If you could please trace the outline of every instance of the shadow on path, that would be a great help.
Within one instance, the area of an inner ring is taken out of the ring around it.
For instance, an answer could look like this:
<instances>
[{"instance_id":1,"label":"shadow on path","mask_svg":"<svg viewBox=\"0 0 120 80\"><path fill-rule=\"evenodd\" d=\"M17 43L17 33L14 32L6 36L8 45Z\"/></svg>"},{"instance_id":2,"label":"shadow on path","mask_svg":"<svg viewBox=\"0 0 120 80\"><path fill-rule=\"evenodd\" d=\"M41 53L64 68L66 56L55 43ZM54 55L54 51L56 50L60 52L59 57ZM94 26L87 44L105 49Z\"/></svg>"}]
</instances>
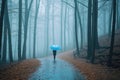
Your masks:
<instances>
[{"instance_id":1,"label":"shadow on path","mask_svg":"<svg viewBox=\"0 0 120 80\"><path fill-rule=\"evenodd\" d=\"M85 76L83 76L80 72L76 71L78 70L76 69L70 64L60 59L56 59L56 62L52 61L54 60L50 58L46 58L42 59L39 59L41 63L41 65L36 72L31 75L29 79L30 80L85 80Z\"/></svg>"}]
</instances>

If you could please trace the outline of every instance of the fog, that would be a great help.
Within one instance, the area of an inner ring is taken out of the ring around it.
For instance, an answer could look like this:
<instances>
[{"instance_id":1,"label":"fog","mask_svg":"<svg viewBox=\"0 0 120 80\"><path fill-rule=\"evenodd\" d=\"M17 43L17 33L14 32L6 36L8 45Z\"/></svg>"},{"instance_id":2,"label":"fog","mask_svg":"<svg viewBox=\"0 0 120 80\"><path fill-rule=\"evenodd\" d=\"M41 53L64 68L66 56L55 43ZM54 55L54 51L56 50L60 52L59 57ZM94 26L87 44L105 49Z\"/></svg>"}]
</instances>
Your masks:
<instances>
[{"instance_id":1,"label":"fog","mask_svg":"<svg viewBox=\"0 0 120 80\"><path fill-rule=\"evenodd\" d=\"M54 44L60 45L62 49L59 51L57 52L59 53L70 50L76 49L75 34L75 15L74 17L75 11L75 5L74 0L33 0L32 4L31 3L32 0L27 0L27 4L25 1L26 0L22 0L22 24L21 37L21 54L23 53L24 35L25 34L24 32L26 25L25 27L26 15L26 4L29 11L28 17L28 22L26 46L26 57L29 58L33 58L34 37L35 39L35 57L39 58L41 57L48 56L52 54L52 50L50 50L50 46ZM8 8L10 24L11 32L12 45L13 57L14 60L18 60L18 36L19 26L18 28L19 22L19 0L9 0L7 1L8 5ZM110 20L111 8L112 0L98 0L98 35L101 36L109 33L109 24ZM78 37L78 44L80 48L81 46L81 41L82 40L84 41L82 42L83 46L86 46L87 44L87 36L88 16L88 0L77 0L78 2L78 8L81 21L81 25L79 25L79 21L78 21L77 25ZM7 58L9 61L9 52L8 45L6 50L7 52ZM3 51L4 33L3 36L2 41L2 45L1 54ZM81 28L82 26L82 30L83 36L81 40ZM35 32L36 36L35 38L34 36L34 30ZM77 20L79 20L79 16L78 18L77 16ZM7 39L7 44L8 44L8 40ZM36 25L36 29L35 31L35 27ZM4 32L4 30L3 29L3 34ZM119 14L119 9L118 12Z\"/></svg>"}]
</instances>

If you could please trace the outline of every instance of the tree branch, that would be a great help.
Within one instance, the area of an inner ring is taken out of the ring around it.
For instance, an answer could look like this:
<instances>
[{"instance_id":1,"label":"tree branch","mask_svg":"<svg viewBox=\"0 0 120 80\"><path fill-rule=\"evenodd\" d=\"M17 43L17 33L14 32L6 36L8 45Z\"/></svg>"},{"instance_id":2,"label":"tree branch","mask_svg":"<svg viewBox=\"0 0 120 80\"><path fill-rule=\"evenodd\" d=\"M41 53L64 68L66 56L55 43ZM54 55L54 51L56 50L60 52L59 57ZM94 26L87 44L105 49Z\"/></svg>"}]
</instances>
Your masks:
<instances>
[{"instance_id":1,"label":"tree branch","mask_svg":"<svg viewBox=\"0 0 120 80\"><path fill-rule=\"evenodd\" d=\"M89 7L83 3L79 1L77 1L77 2L87 8Z\"/></svg>"},{"instance_id":2,"label":"tree branch","mask_svg":"<svg viewBox=\"0 0 120 80\"><path fill-rule=\"evenodd\" d=\"M62 0L62 2L66 3L68 5L73 8L76 8L74 6L67 2Z\"/></svg>"}]
</instances>

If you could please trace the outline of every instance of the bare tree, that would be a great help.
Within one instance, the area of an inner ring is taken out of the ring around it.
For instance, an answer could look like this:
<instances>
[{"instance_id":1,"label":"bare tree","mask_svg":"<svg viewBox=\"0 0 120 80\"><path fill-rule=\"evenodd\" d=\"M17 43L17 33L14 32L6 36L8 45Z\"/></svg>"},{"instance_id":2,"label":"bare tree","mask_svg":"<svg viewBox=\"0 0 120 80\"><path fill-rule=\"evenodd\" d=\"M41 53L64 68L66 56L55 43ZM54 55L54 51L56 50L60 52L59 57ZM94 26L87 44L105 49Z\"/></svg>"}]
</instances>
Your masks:
<instances>
[{"instance_id":1,"label":"bare tree","mask_svg":"<svg viewBox=\"0 0 120 80\"><path fill-rule=\"evenodd\" d=\"M47 56L48 55L49 45L49 19L50 21L49 16L50 10L49 12L50 6L50 0L47 0L45 11L45 15L46 21L45 25L46 27L45 31L46 37L44 38L48 41L46 41L46 47L45 45L46 49L45 47L46 55Z\"/></svg>"},{"instance_id":2,"label":"bare tree","mask_svg":"<svg viewBox=\"0 0 120 80\"><path fill-rule=\"evenodd\" d=\"M13 57L12 44L11 31L10 23L8 10L8 2L6 5L6 13L5 11L6 19L7 29L8 35L8 39L9 51L9 56L10 62L13 62Z\"/></svg>"},{"instance_id":3,"label":"bare tree","mask_svg":"<svg viewBox=\"0 0 120 80\"><path fill-rule=\"evenodd\" d=\"M61 19L61 47L63 47L63 34L62 36L63 30L63 2L61 0L61 17L60 15Z\"/></svg>"},{"instance_id":4,"label":"bare tree","mask_svg":"<svg viewBox=\"0 0 120 80\"><path fill-rule=\"evenodd\" d=\"M92 38L91 34L91 30L92 26L91 21L91 12L92 4L91 0L89 0L88 3L88 20L87 27L88 25L87 32L87 42L88 46L87 55L87 59L90 59L91 53L91 38L92 40L91 36Z\"/></svg>"},{"instance_id":5,"label":"bare tree","mask_svg":"<svg viewBox=\"0 0 120 80\"><path fill-rule=\"evenodd\" d=\"M113 53L114 43L115 37L114 39L115 35L115 28L116 24L115 26L116 22L116 0L113 0L113 15L112 26L112 30L111 41L109 54L108 58L108 62L107 65L110 66L112 65L112 59Z\"/></svg>"},{"instance_id":6,"label":"bare tree","mask_svg":"<svg viewBox=\"0 0 120 80\"><path fill-rule=\"evenodd\" d=\"M37 57L36 56L35 53L36 55L36 30L37 24L37 20L39 9L40 0L36 0L36 9L35 14L34 27L34 32L33 45L33 58Z\"/></svg>"},{"instance_id":7,"label":"bare tree","mask_svg":"<svg viewBox=\"0 0 120 80\"><path fill-rule=\"evenodd\" d=\"M79 20L80 29L81 41L81 50L83 47L83 31L81 19L80 12L78 8L78 6L76 3L77 6L76 6L78 18Z\"/></svg>"},{"instance_id":8,"label":"bare tree","mask_svg":"<svg viewBox=\"0 0 120 80\"><path fill-rule=\"evenodd\" d=\"M21 40L22 36L21 38L22 30L22 0L19 0L19 23L18 27L19 25L18 34L18 60L21 60L21 42L22 38Z\"/></svg>"},{"instance_id":9,"label":"bare tree","mask_svg":"<svg viewBox=\"0 0 120 80\"><path fill-rule=\"evenodd\" d=\"M66 30L67 24L66 26L67 18L67 5L65 5L65 10L64 8L65 12L64 15L65 13L64 20L64 33L63 31L64 37L64 50L66 50Z\"/></svg>"},{"instance_id":10,"label":"bare tree","mask_svg":"<svg viewBox=\"0 0 120 80\"><path fill-rule=\"evenodd\" d=\"M74 0L75 6L75 16L74 14L75 18L75 34L76 46L77 53L79 56L79 51L78 38L78 34L77 27L78 29L77 22L77 2L78 1Z\"/></svg>"},{"instance_id":11,"label":"bare tree","mask_svg":"<svg viewBox=\"0 0 120 80\"><path fill-rule=\"evenodd\" d=\"M52 27L53 25L52 30L52 34L53 40L53 44L55 44L54 31L54 0L52 0Z\"/></svg>"},{"instance_id":12,"label":"bare tree","mask_svg":"<svg viewBox=\"0 0 120 80\"><path fill-rule=\"evenodd\" d=\"M4 15L4 34L3 45L3 49L2 58L2 62L5 63L6 61L6 60L7 56L6 58L7 52L7 27L6 20L7 18L6 17L8 16ZM6 11L5 12L6 14Z\"/></svg>"},{"instance_id":13,"label":"bare tree","mask_svg":"<svg viewBox=\"0 0 120 80\"><path fill-rule=\"evenodd\" d=\"M2 39L2 34L3 30L2 32L3 28L3 19L5 11L5 8L6 0L2 0L1 7L0 22L0 59L1 57L1 45L2 41L1 43Z\"/></svg>"},{"instance_id":14,"label":"bare tree","mask_svg":"<svg viewBox=\"0 0 120 80\"><path fill-rule=\"evenodd\" d=\"M109 19L109 27L108 31L109 37L111 35L111 31L112 19L112 15L113 13L112 8L112 4L110 8Z\"/></svg>"},{"instance_id":15,"label":"bare tree","mask_svg":"<svg viewBox=\"0 0 120 80\"><path fill-rule=\"evenodd\" d=\"M24 37L23 48L22 59L26 59L26 49L27 39L28 25L29 17L30 11L32 6L33 0L31 0L29 7L28 6L28 0L25 0L25 18L24 31Z\"/></svg>"}]
</instances>

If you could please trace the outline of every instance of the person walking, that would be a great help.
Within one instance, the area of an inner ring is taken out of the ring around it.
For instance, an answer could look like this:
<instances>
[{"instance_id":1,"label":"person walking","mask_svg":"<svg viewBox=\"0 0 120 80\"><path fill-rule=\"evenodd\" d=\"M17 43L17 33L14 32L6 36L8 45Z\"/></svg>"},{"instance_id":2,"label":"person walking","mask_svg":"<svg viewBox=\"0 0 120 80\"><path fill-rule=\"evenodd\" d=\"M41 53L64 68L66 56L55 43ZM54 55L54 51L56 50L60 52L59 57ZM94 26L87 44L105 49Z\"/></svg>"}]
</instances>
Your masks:
<instances>
[{"instance_id":1,"label":"person walking","mask_svg":"<svg viewBox=\"0 0 120 80\"><path fill-rule=\"evenodd\" d=\"M56 52L58 51L54 50L53 51L53 57L55 62L56 56Z\"/></svg>"},{"instance_id":2,"label":"person walking","mask_svg":"<svg viewBox=\"0 0 120 80\"><path fill-rule=\"evenodd\" d=\"M58 52L56 51L61 49L59 45L51 45L50 47L53 52L53 55L54 61L55 63L57 53Z\"/></svg>"}]
</instances>

